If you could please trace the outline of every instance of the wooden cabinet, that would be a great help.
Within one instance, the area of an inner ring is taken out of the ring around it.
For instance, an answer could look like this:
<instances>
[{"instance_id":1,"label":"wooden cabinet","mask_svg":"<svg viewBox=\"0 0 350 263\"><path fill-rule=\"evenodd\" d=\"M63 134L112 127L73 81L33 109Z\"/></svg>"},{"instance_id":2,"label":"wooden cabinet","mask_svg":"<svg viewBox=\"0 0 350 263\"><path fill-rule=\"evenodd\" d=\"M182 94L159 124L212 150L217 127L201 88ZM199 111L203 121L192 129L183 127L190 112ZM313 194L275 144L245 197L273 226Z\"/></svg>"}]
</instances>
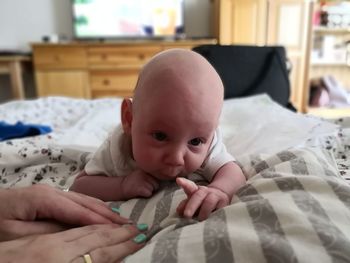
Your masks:
<instances>
[{"instance_id":1,"label":"wooden cabinet","mask_svg":"<svg viewBox=\"0 0 350 263\"><path fill-rule=\"evenodd\" d=\"M283 45L286 49L287 55L292 64L292 69L290 77L291 83L291 100L300 112L305 112L307 108L308 94L308 74L311 40L310 42L311 20L311 16L313 0L216 0L214 13L215 27L215 34L220 44L266 45Z\"/></svg>"},{"instance_id":2,"label":"wooden cabinet","mask_svg":"<svg viewBox=\"0 0 350 263\"><path fill-rule=\"evenodd\" d=\"M82 43L60 44L33 44L33 53L38 97L54 95L87 98L94 98L112 96L127 97L132 95L132 92L136 84L138 75L141 68L149 59L160 51L172 48L181 48L190 49L195 46L205 44L214 44L217 42L211 38L207 40L179 41L158 41L140 42L104 43Z\"/></svg>"},{"instance_id":3,"label":"wooden cabinet","mask_svg":"<svg viewBox=\"0 0 350 263\"><path fill-rule=\"evenodd\" d=\"M38 96L59 95L65 95L73 97L90 97L90 93L88 86L89 79L86 70L87 64L86 53L84 48L77 46L65 46L55 45L51 46L45 45L40 46L34 46L34 58L37 92Z\"/></svg>"},{"instance_id":4,"label":"wooden cabinet","mask_svg":"<svg viewBox=\"0 0 350 263\"><path fill-rule=\"evenodd\" d=\"M90 76L90 88L92 97L117 96L124 97L132 95L132 91L136 84L139 71L144 64L153 56L162 50L161 46L155 45L140 46L121 45L119 46L100 46L90 47L87 49L87 53Z\"/></svg>"},{"instance_id":5,"label":"wooden cabinet","mask_svg":"<svg viewBox=\"0 0 350 263\"><path fill-rule=\"evenodd\" d=\"M50 70L44 71L39 69L36 73L36 80L37 92L38 96L62 95L79 98L79 97L86 98L90 98L90 92L88 88L89 80L87 72L82 70Z\"/></svg>"},{"instance_id":6,"label":"wooden cabinet","mask_svg":"<svg viewBox=\"0 0 350 263\"><path fill-rule=\"evenodd\" d=\"M215 27L215 34L217 37L220 44L248 44L265 45L267 38L267 22L268 2L265 0L215 0L215 12L214 19L216 24Z\"/></svg>"},{"instance_id":7,"label":"wooden cabinet","mask_svg":"<svg viewBox=\"0 0 350 263\"><path fill-rule=\"evenodd\" d=\"M38 47L34 45L35 61L35 66L43 70L48 69L81 69L86 67L87 65L86 53L84 48L77 46L46 45L42 45Z\"/></svg>"},{"instance_id":8,"label":"wooden cabinet","mask_svg":"<svg viewBox=\"0 0 350 263\"><path fill-rule=\"evenodd\" d=\"M291 100L300 112L307 112L309 89L309 81L308 74L310 61L311 39L312 18L313 2L309 0L277 0L275 1L271 1L269 9L270 18L268 22L268 28L269 28L267 45L271 45L275 44L285 46L287 50L288 56L291 62L292 68L290 77L291 83Z\"/></svg>"}]
</instances>

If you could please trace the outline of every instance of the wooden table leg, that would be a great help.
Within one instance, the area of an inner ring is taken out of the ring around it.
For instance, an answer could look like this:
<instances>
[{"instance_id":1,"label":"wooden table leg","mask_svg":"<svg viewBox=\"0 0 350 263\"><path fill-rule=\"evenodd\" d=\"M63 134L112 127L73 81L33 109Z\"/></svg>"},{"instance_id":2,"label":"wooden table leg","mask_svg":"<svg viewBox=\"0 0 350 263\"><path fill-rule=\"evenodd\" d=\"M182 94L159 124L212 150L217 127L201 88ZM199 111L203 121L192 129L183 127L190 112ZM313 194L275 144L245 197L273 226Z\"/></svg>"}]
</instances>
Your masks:
<instances>
[{"instance_id":1,"label":"wooden table leg","mask_svg":"<svg viewBox=\"0 0 350 263\"><path fill-rule=\"evenodd\" d=\"M10 64L10 73L12 92L13 96L17 99L24 99L24 89L22 75L22 67L21 62L16 60L17 61L11 61Z\"/></svg>"}]
</instances>

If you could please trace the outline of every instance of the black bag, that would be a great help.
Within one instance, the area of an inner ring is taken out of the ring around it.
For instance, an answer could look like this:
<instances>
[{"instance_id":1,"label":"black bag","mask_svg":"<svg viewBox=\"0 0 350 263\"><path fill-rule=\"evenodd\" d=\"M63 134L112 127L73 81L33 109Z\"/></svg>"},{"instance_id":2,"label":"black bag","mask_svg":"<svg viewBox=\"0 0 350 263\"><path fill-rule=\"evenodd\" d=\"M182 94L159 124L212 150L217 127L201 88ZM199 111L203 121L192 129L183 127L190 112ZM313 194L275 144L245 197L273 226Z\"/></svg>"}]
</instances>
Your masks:
<instances>
[{"instance_id":1,"label":"black bag","mask_svg":"<svg viewBox=\"0 0 350 263\"><path fill-rule=\"evenodd\" d=\"M225 99L230 98L242 97L259 94L266 93L275 101L281 105L295 111L295 109L289 101L290 93L290 83L288 74L286 53L284 46L250 46L228 45L203 45L192 48L194 51L200 54L208 60L216 70L222 79L225 89Z\"/></svg>"}]
</instances>

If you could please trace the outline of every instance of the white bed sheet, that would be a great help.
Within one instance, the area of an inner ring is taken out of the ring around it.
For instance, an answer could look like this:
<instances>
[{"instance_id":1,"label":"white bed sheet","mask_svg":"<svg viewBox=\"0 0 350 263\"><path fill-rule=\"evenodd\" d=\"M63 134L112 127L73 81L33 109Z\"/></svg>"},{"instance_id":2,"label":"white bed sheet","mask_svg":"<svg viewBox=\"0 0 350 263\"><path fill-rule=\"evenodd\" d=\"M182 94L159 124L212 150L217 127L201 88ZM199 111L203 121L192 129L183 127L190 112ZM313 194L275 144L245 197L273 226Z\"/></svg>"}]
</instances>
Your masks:
<instances>
[{"instance_id":1,"label":"white bed sheet","mask_svg":"<svg viewBox=\"0 0 350 263\"><path fill-rule=\"evenodd\" d=\"M229 151L235 156L263 153L273 153L301 143L312 137L334 132L338 125L323 121L321 119L294 113L282 107L273 101L266 95L260 95L247 98L225 100L220 123ZM25 123L37 123L50 125L54 130L52 134L52 143L60 145L82 146L96 148L105 139L107 135L120 121L120 111L121 99L105 99L91 100L71 99L60 97L52 97L29 101L18 101L10 102L0 106L0 120L4 120L10 123L14 123L19 120Z\"/></svg>"}]
</instances>

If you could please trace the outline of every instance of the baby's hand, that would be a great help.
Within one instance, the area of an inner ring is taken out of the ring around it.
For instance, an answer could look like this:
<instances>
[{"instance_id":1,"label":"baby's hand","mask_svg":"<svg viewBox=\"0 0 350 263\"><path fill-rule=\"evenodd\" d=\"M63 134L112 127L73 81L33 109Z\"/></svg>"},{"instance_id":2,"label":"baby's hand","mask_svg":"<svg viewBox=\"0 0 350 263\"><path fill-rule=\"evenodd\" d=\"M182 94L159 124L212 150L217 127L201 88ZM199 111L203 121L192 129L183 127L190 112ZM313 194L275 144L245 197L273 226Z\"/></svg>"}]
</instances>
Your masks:
<instances>
[{"instance_id":1,"label":"baby's hand","mask_svg":"<svg viewBox=\"0 0 350 263\"><path fill-rule=\"evenodd\" d=\"M230 201L228 195L224 192L216 188L208 186L198 186L193 182L187 179L178 177L176 180L177 184L184 190L188 198L182 201L177 208L177 213L187 218L192 218L198 211L198 219L201 221L207 219L214 210L222 208L228 205Z\"/></svg>"},{"instance_id":2,"label":"baby's hand","mask_svg":"<svg viewBox=\"0 0 350 263\"><path fill-rule=\"evenodd\" d=\"M138 197L150 197L154 191L156 191L159 187L159 182L152 176L140 170L136 170L124 177L121 185L124 199L128 199Z\"/></svg>"}]
</instances>

